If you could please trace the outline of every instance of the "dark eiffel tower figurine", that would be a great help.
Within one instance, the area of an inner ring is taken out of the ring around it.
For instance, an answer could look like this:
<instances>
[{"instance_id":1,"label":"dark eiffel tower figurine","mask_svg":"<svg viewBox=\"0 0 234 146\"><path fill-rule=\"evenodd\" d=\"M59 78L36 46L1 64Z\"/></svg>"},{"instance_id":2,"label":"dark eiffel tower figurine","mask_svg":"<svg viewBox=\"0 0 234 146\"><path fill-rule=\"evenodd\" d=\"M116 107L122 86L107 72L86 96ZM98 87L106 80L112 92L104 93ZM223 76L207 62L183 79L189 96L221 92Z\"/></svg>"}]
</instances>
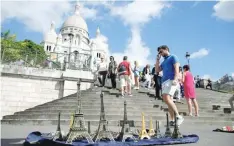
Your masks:
<instances>
[{"instance_id":1,"label":"dark eiffel tower figurine","mask_svg":"<svg viewBox=\"0 0 234 146\"><path fill-rule=\"evenodd\" d=\"M60 113L59 111L58 118L58 122L57 129L53 138L54 142L56 140L62 140L62 137L60 125Z\"/></svg>"},{"instance_id":2,"label":"dark eiffel tower figurine","mask_svg":"<svg viewBox=\"0 0 234 146\"><path fill-rule=\"evenodd\" d=\"M155 135L154 137L159 138L161 138L160 128L159 125L159 121L156 120L156 124Z\"/></svg>"},{"instance_id":3,"label":"dark eiffel tower figurine","mask_svg":"<svg viewBox=\"0 0 234 146\"><path fill-rule=\"evenodd\" d=\"M85 127L84 114L82 112L81 98L80 87L80 79L78 79L77 86L77 97L78 105L76 111L74 115L74 117L73 121L72 126L69 131L68 137L66 143L71 144L72 144L73 141L79 139L83 139L85 138L88 142L89 143L94 143L92 139L87 130L86 125Z\"/></svg>"},{"instance_id":4,"label":"dark eiffel tower figurine","mask_svg":"<svg viewBox=\"0 0 234 146\"><path fill-rule=\"evenodd\" d=\"M94 137L93 139L95 142L99 142L102 139L108 139L112 142L116 142L115 141L111 132L110 130L109 132L108 126L108 122L105 117L104 103L103 98L103 93L102 90L100 95L101 99L101 108L100 119L98 128L97 132Z\"/></svg>"},{"instance_id":5,"label":"dark eiffel tower figurine","mask_svg":"<svg viewBox=\"0 0 234 146\"><path fill-rule=\"evenodd\" d=\"M164 137L171 137L172 133L170 129L169 120L168 113L166 113L167 121L166 129Z\"/></svg>"},{"instance_id":6,"label":"dark eiffel tower figurine","mask_svg":"<svg viewBox=\"0 0 234 146\"><path fill-rule=\"evenodd\" d=\"M183 138L183 136L179 131L179 126L177 124L177 119L175 116L175 121L174 130L172 134L172 138ZM174 115L176 115L175 113Z\"/></svg>"},{"instance_id":7,"label":"dark eiffel tower figurine","mask_svg":"<svg viewBox=\"0 0 234 146\"><path fill-rule=\"evenodd\" d=\"M130 132L130 128L127 118L127 111L126 106L127 104L125 100L124 102L124 116L122 128L120 133L118 134L120 135L116 138L120 141L125 142L126 139L129 138L134 139L132 140L136 141L136 138L134 137L132 132Z\"/></svg>"}]
</instances>

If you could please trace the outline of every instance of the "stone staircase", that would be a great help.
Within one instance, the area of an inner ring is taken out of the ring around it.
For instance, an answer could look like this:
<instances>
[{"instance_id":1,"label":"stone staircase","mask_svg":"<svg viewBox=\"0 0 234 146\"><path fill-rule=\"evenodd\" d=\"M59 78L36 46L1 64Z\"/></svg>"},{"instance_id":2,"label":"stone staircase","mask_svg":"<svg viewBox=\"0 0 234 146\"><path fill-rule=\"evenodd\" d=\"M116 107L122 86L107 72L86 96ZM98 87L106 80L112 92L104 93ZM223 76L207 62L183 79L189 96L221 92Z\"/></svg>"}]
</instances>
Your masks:
<instances>
[{"instance_id":1,"label":"stone staircase","mask_svg":"<svg viewBox=\"0 0 234 146\"><path fill-rule=\"evenodd\" d=\"M141 127L141 112L145 112L146 126L148 126L150 117L152 116L154 125L156 120L165 123L166 119L166 115L167 107L163 101L159 100L155 100L153 96L154 95L154 91L142 89L133 91L133 96L131 97L126 96L125 98L120 97L118 91L104 88L95 87L81 92L82 101L82 105L84 116L86 122L90 121L92 126L97 126L99 122L100 116L100 95L101 89L104 93L104 101L106 118L110 126L116 126L120 123L118 122L123 119L124 101L127 100L127 108L128 120L133 120L136 127ZM57 120L58 112L61 112L61 125L69 125L70 121L71 114L75 112L77 104L77 99L76 94L72 94L72 95L55 100L23 111L14 113L14 115L10 115L4 116L0 123L5 124L35 125L57 125ZM184 104L180 103L176 103L179 110L182 115L184 115L185 121L183 121L187 123L204 124L213 124L230 125L234 124L234 113L228 114L224 114L223 108L229 107L227 99L232 95L201 89L197 89L197 98L199 103L200 111L200 117L191 117L187 116L187 105L183 99ZM212 110L212 104L217 104L221 106L221 109L216 111Z\"/></svg>"}]
</instances>

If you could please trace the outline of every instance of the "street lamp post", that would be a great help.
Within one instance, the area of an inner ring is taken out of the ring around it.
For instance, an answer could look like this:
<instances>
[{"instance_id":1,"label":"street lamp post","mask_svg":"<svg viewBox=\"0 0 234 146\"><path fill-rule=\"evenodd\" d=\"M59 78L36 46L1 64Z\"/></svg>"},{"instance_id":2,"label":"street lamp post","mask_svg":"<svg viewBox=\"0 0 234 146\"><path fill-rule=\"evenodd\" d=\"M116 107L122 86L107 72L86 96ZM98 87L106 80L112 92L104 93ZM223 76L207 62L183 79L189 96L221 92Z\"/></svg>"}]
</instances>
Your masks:
<instances>
[{"instance_id":1,"label":"street lamp post","mask_svg":"<svg viewBox=\"0 0 234 146\"><path fill-rule=\"evenodd\" d=\"M190 65L189 61L190 59L190 55L187 51L185 56L188 62L189 67Z\"/></svg>"},{"instance_id":2,"label":"street lamp post","mask_svg":"<svg viewBox=\"0 0 234 146\"><path fill-rule=\"evenodd\" d=\"M71 53L72 42L74 35L71 33L68 34L70 40L70 44L68 58L68 68L70 68L70 65Z\"/></svg>"}]
</instances>

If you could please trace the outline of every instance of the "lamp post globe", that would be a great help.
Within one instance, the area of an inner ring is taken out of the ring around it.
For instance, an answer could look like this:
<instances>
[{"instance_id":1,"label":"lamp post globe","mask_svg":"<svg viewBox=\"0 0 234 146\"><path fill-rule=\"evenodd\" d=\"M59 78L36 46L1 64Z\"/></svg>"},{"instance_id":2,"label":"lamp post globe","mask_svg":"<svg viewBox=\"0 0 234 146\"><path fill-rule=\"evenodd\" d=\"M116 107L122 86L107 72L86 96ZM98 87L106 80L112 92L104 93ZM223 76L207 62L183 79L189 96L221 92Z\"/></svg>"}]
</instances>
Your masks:
<instances>
[{"instance_id":1,"label":"lamp post globe","mask_svg":"<svg viewBox=\"0 0 234 146\"><path fill-rule=\"evenodd\" d=\"M185 56L188 62L189 67L190 66L189 62L190 56L190 55L187 51Z\"/></svg>"}]
</instances>

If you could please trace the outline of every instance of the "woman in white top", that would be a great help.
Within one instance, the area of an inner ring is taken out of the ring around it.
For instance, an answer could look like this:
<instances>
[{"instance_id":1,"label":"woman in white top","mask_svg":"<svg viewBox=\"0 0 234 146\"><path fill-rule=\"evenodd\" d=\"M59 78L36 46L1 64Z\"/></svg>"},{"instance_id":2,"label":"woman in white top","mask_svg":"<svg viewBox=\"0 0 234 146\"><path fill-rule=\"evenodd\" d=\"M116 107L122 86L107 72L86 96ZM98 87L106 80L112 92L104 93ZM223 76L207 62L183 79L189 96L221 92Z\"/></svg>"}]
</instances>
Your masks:
<instances>
[{"instance_id":1,"label":"woman in white top","mask_svg":"<svg viewBox=\"0 0 234 146\"><path fill-rule=\"evenodd\" d=\"M99 76L98 79L102 87L106 86L105 85L105 82L108 71L108 66L106 62L104 62L104 58L102 55L101 60L101 61L98 66L98 72Z\"/></svg>"}]
</instances>

